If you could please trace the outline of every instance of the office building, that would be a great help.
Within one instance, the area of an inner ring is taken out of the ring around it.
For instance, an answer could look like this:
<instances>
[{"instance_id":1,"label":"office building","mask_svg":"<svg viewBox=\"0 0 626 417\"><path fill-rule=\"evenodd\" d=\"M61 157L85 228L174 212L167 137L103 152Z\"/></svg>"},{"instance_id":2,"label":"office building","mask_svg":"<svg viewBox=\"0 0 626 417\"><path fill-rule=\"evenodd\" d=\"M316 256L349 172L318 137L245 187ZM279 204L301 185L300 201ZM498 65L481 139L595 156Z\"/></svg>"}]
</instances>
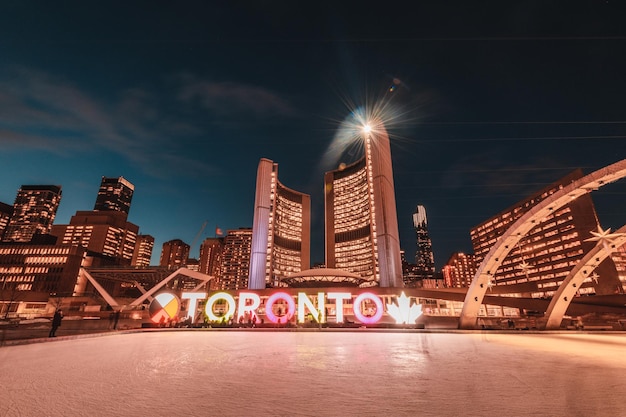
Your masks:
<instances>
[{"instance_id":1,"label":"office building","mask_svg":"<svg viewBox=\"0 0 626 417\"><path fill-rule=\"evenodd\" d=\"M261 159L258 166L255 198L251 260L250 258L249 284L251 289L262 289L268 286L280 286L282 278L310 268L310 196L284 186L278 179L278 165L269 159Z\"/></svg>"},{"instance_id":2,"label":"office building","mask_svg":"<svg viewBox=\"0 0 626 417\"><path fill-rule=\"evenodd\" d=\"M6 242L30 242L38 235L45 235L49 234L62 196L61 186L53 185L23 185L18 191L13 207L13 213L5 230L4 235L2 240Z\"/></svg>"},{"instance_id":3,"label":"office building","mask_svg":"<svg viewBox=\"0 0 626 417\"><path fill-rule=\"evenodd\" d=\"M134 191L134 185L122 177L112 178L102 177L101 183L93 210L109 211L108 210L125 212L128 216Z\"/></svg>"},{"instance_id":4,"label":"office building","mask_svg":"<svg viewBox=\"0 0 626 417\"><path fill-rule=\"evenodd\" d=\"M228 230L227 234L224 238L224 244L222 256L222 262L221 275L217 284L218 289L223 290L236 290L248 288L248 278L250 270L251 249L253 236L253 229L249 228L241 228L234 230Z\"/></svg>"},{"instance_id":5,"label":"office building","mask_svg":"<svg viewBox=\"0 0 626 417\"><path fill-rule=\"evenodd\" d=\"M151 260L154 244L154 237L150 235L143 235L141 234L136 236L136 244L133 253L131 261L131 265L140 268L145 268L150 266Z\"/></svg>"},{"instance_id":6,"label":"office building","mask_svg":"<svg viewBox=\"0 0 626 417\"><path fill-rule=\"evenodd\" d=\"M341 269L358 275L365 280L364 286L403 287L398 229L389 137L382 123L373 121L371 125L361 133L366 155L356 162L325 174L325 222L326 264L328 268Z\"/></svg>"},{"instance_id":7,"label":"office building","mask_svg":"<svg viewBox=\"0 0 626 417\"><path fill-rule=\"evenodd\" d=\"M93 258L93 266L128 266L133 264L136 250L138 256L144 256L137 262L144 263L147 249L144 241L142 247L136 248L139 227L127 221L130 204L134 190L134 186L122 177L114 178L103 177L97 196L94 211L78 211L72 216L68 225L54 225L50 233L58 238L58 243L73 245L81 245L87 249L89 256Z\"/></svg>"},{"instance_id":8,"label":"office building","mask_svg":"<svg viewBox=\"0 0 626 417\"><path fill-rule=\"evenodd\" d=\"M41 301L47 301L50 294L56 294L60 296L69 296L73 295L79 272L85 253L85 249L77 245L41 245L25 243L1 243L0 248L0 302L17 301L21 299L20 293L25 291L41 293Z\"/></svg>"},{"instance_id":9,"label":"office building","mask_svg":"<svg viewBox=\"0 0 626 417\"><path fill-rule=\"evenodd\" d=\"M190 246L178 238L164 243L163 242L159 265L171 269L176 269L185 266L190 252Z\"/></svg>"},{"instance_id":10,"label":"office building","mask_svg":"<svg viewBox=\"0 0 626 417\"><path fill-rule=\"evenodd\" d=\"M416 236L417 249L415 259L417 274L426 279L434 277L435 271L434 255L432 248L432 242L428 232L428 224L426 210L423 205L418 205L414 214L413 215L413 223Z\"/></svg>"},{"instance_id":11,"label":"office building","mask_svg":"<svg viewBox=\"0 0 626 417\"><path fill-rule=\"evenodd\" d=\"M454 252L443 267L442 272L445 287L450 288L468 288L470 285L477 271L478 266L476 262L476 258L474 254L467 254L460 252Z\"/></svg>"},{"instance_id":12,"label":"office building","mask_svg":"<svg viewBox=\"0 0 626 417\"><path fill-rule=\"evenodd\" d=\"M506 286L506 296L549 297L553 295L560 284L576 264L596 244L585 240L592 237L590 231L597 231L598 221L590 194L585 194L556 210L531 229L510 252L493 276L492 285ZM470 233L473 247L476 255L476 265L480 264L496 241L506 230L513 223L537 204L564 186L582 177L582 170L576 170L553 184L494 216L472 229ZM615 265L611 259L607 259L595 269L601 278L597 282L588 277L577 293L584 295L603 294L613 294L621 285L617 276Z\"/></svg>"},{"instance_id":13,"label":"office building","mask_svg":"<svg viewBox=\"0 0 626 417\"><path fill-rule=\"evenodd\" d=\"M73 245L80 245L86 248L91 256L95 256L94 266L117 265L130 265L133 258L139 227L127 221L127 213L119 211L78 211L71 217L69 225L54 225L50 233L57 237L60 244Z\"/></svg>"},{"instance_id":14,"label":"office building","mask_svg":"<svg viewBox=\"0 0 626 417\"><path fill-rule=\"evenodd\" d=\"M213 290L217 290L221 278L222 256L223 258L224 238L222 237L217 237L215 238L206 238L200 246L200 267L199 272L213 277L209 284L209 289Z\"/></svg>"}]
</instances>

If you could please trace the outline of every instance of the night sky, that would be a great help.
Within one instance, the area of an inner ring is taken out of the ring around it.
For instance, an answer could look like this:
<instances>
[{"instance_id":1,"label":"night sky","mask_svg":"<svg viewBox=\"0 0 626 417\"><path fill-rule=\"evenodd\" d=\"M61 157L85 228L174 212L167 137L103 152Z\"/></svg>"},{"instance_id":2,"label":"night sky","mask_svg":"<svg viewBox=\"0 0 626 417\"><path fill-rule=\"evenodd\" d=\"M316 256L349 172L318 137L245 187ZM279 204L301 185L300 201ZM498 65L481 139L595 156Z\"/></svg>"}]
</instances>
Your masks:
<instances>
[{"instance_id":1,"label":"night sky","mask_svg":"<svg viewBox=\"0 0 626 417\"><path fill-rule=\"evenodd\" d=\"M619 1L455 2L434 1L390 2L170 1L102 2L4 1L0 10L0 200L11 205L21 184L61 184L64 191L55 224L66 224L77 210L92 210L102 176L123 176L136 185L129 220L156 239L152 263L157 264L163 241L179 238L191 244L205 220L207 226L191 251L196 256L201 239L214 235L216 225L225 230L252 226L254 192L258 160L264 156L278 163L281 183L312 195L312 262L323 262L323 173L359 156L350 148L342 155L327 152L341 124L359 107L385 102L393 119L387 125L391 139L401 244L411 261L416 248L411 218L417 204L426 206L437 267L441 267L453 251L471 251L469 229L578 167L587 173L626 157L626 7ZM626 222L626 186L622 180L592 194L602 226L616 229Z\"/></svg>"}]
</instances>

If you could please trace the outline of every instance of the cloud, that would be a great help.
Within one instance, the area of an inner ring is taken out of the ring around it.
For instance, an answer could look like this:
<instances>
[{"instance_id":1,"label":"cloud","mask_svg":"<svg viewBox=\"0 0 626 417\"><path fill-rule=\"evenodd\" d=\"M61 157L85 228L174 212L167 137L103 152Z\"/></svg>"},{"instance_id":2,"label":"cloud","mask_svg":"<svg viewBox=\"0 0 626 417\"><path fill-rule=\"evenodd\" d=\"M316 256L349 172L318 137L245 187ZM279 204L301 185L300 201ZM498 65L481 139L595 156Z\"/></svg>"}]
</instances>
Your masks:
<instances>
[{"instance_id":1,"label":"cloud","mask_svg":"<svg viewBox=\"0 0 626 417\"><path fill-rule=\"evenodd\" d=\"M294 108L283 98L274 92L261 87L231 82L218 82L200 79L192 75L184 74L179 77L180 86L178 98L183 103L199 103L210 112L220 117L249 117L260 118L272 116L291 116L295 114Z\"/></svg>"},{"instance_id":2,"label":"cloud","mask_svg":"<svg viewBox=\"0 0 626 417\"><path fill-rule=\"evenodd\" d=\"M92 158L105 152L119 156L148 175L160 178L174 174L187 178L196 178L219 174L219 155L227 152L228 141L217 139L224 137L223 127L227 124L240 127L245 119L254 123L269 120L273 123L295 114L291 105L277 94L265 88L228 82L208 81L193 75L178 75L167 78L160 84L131 85L97 94L94 89L48 72L24 67L13 67L0 70L0 143L4 149L24 150L31 149L67 156L79 155L86 158Z\"/></svg>"},{"instance_id":3,"label":"cloud","mask_svg":"<svg viewBox=\"0 0 626 417\"><path fill-rule=\"evenodd\" d=\"M168 99L147 89L133 87L122 91L109 100L94 95L67 80L45 72L21 67L15 67L0 73L0 132L0 142L5 150L10 149L22 150L27 149L39 150L61 155L84 153L95 155L104 150L120 155L150 175L162 177L164 168L172 168L185 176L191 166L194 173L215 171L206 160L200 160L198 155L188 152L186 139L203 133L202 129L194 124L192 120L177 117L175 113L166 111Z\"/></svg>"}]
</instances>

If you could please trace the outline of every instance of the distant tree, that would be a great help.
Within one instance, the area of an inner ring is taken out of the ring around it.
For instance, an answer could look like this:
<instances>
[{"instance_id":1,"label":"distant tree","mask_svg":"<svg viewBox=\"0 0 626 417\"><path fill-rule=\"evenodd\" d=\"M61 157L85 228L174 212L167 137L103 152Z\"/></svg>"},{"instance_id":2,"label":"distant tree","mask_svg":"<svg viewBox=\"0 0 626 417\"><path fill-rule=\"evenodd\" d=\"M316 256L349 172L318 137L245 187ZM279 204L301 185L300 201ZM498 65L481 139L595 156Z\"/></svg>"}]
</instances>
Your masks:
<instances>
[{"instance_id":1,"label":"distant tree","mask_svg":"<svg viewBox=\"0 0 626 417\"><path fill-rule=\"evenodd\" d=\"M8 277L4 276L0 288L0 300L2 303L2 310L4 314L3 317L6 320L10 314L12 306L22 298L24 292L19 290L16 283L11 283L7 282L7 278Z\"/></svg>"}]
</instances>

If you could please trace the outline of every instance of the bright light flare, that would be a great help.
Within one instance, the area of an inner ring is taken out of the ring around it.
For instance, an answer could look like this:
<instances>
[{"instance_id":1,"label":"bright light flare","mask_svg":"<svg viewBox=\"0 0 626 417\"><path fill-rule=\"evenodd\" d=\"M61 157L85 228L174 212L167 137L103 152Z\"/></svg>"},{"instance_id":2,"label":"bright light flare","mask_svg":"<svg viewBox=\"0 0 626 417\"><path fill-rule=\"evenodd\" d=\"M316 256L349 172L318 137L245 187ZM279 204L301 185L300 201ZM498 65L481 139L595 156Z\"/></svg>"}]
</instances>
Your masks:
<instances>
[{"instance_id":1,"label":"bright light flare","mask_svg":"<svg viewBox=\"0 0 626 417\"><path fill-rule=\"evenodd\" d=\"M365 125L364 125L362 130L363 130L364 133L368 134L372 131L372 127L368 124L367 124Z\"/></svg>"}]
</instances>

